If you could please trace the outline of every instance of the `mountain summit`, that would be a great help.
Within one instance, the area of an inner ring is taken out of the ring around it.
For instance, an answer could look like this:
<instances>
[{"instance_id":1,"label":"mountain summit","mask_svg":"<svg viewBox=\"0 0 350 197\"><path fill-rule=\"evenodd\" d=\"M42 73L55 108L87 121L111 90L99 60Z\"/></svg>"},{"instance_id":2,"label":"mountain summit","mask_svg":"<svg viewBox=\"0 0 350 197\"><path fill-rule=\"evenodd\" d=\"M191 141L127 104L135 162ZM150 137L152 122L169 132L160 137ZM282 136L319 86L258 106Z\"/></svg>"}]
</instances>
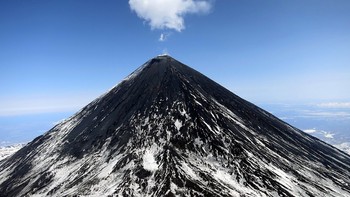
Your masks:
<instances>
[{"instance_id":1,"label":"mountain summit","mask_svg":"<svg viewBox=\"0 0 350 197\"><path fill-rule=\"evenodd\" d=\"M60 123L44 134L35 139L15 154L0 163L0 196L143 196L275 196L350 196L350 156L327 144L287 124L267 112L237 96L205 76L167 55L162 55L149 60L108 92L95 100L71 117Z\"/></svg>"}]
</instances>

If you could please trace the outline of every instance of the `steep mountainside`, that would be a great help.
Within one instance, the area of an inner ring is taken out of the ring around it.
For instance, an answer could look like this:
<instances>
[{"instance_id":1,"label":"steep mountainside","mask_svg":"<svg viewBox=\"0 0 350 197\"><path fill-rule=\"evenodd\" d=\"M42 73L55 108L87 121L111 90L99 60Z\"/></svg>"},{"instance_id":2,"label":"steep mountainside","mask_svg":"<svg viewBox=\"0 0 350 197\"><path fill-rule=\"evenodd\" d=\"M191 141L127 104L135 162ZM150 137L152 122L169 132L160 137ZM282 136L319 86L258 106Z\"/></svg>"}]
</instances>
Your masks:
<instances>
[{"instance_id":1,"label":"steep mountainside","mask_svg":"<svg viewBox=\"0 0 350 197\"><path fill-rule=\"evenodd\" d=\"M34 194L53 196L93 195L100 196L266 196L350 196L350 156L327 144L289 125L254 105L242 99L203 75L169 56L159 56L148 61L111 90L95 100L73 116L59 124L43 135L35 139L11 157L0 163L0 196L30 196Z\"/></svg>"}]
</instances>

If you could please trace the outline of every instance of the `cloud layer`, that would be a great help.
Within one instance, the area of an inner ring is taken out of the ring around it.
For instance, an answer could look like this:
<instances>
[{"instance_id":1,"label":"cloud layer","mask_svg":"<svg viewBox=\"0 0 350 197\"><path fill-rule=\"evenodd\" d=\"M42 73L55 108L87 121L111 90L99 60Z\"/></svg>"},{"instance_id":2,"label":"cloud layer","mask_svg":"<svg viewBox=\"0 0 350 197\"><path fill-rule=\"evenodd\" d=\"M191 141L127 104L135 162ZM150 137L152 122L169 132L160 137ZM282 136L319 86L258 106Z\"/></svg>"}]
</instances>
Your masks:
<instances>
[{"instance_id":1,"label":"cloud layer","mask_svg":"<svg viewBox=\"0 0 350 197\"><path fill-rule=\"evenodd\" d=\"M333 133L321 130L317 130L314 128L312 129L310 129L302 130L306 133L315 135L316 134L321 134L324 138L333 139L335 134Z\"/></svg>"},{"instance_id":2,"label":"cloud layer","mask_svg":"<svg viewBox=\"0 0 350 197\"><path fill-rule=\"evenodd\" d=\"M318 107L333 108L350 108L350 102L331 102L329 103L322 103L317 105Z\"/></svg>"},{"instance_id":3,"label":"cloud layer","mask_svg":"<svg viewBox=\"0 0 350 197\"><path fill-rule=\"evenodd\" d=\"M129 0L129 4L132 11L135 11L138 16L146 21L150 25L152 29L171 29L175 30L179 32L185 29L184 18L185 14L197 14L206 13L210 11L211 7L211 3L207 0Z\"/></svg>"},{"instance_id":4,"label":"cloud layer","mask_svg":"<svg viewBox=\"0 0 350 197\"><path fill-rule=\"evenodd\" d=\"M342 150L350 155L350 142L345 142L340 144L334 145L334 146L339 149Z\"/></svg>"}]
</instances>

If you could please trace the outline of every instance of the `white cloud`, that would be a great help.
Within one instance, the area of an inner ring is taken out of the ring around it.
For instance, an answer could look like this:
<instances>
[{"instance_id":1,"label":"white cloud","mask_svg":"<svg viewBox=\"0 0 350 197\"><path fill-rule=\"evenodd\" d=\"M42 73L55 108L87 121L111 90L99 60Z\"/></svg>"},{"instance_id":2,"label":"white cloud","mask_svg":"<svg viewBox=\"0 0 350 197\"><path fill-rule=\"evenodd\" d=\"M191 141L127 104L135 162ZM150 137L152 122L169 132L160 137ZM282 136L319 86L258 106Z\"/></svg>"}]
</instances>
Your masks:
<instances>
[{"instance_id":1,"label":"white cloud","mask_svg":"<svg viewBox=\"0 0 350 197\"><path fill-rule=\"evenodd\" d=\"M345 152L350 155L350 142L343 142L345 143L338 144L334 144L335 147L339 149L344 151Z\"/></svg>"},{"instance_id":2,"label":"white cloud","mask_svg":"<svg viewBox=\"0 0 350 197\"><path fill-rule=\"evenodd\" d=\"M349 116L350 114L348 112L336 111L334 112L311 112L307 114L310 115L315 116L330 117L342 117Z\"/></svg>"},{"instance_id":3,"label":"white cloud","mask_svg":"<svg viewBox=\"0 0 350 197\"><path fill-rule=\"evenodd\" d=\"M333 133L321 130L318 130L314 128L312 129L308 129L302 130L306 133L315 135L313 134L319 134L324 135L322 136L329 139L333 139L335 134Z\"/></svg>"},{"instance_id":4,"label":"white cloud","mask_svg":"<svg viewBox=\"0 0 350 197\"><path fill-rule=\"evenodd\" d=\"M324 134L325 139L326 138L333 139L334 137L333 138L334 134L327 132L323 132Z\"/></svg>"},{"instance_id":5,"label":"white cloud","mask_svg":"<svg viewBox=\"0 0 350 197\"><path fill-rule=\"evenodd\" d=\"M16 152L24 146L27 144L25 143L21 143L19 144L15 144L10 146L0 147L0 161L10 156Z\"/></svg>"},{"instance_id":6,"label":"white cloud","mask_svg":"<svg viewBox=\"0 0 350 197\"><path fill-rule=\"evenodd\" d=\"M312 133L316 133L318 131L315 129L307 129L302 131L306 132L304 133L310 133L308 134Z\"/></svg>"},{"instance_id":7,"label":"white cloud","mask_svg":"<svg viewBox=\"0 0 350 197\"><path fill-rule=\"evenodd\" d=\"M132 11L135 11L138 16L148 22L152 29L171 29L175 30L179 32L185 29L184 16L188 14L194 14L207 13L211 10L211 5L210 1L206 0L129 0L129 4Z\"/></svg>"},{"instance_id":8,"label":"white cloud","mask_svg":"<svg viewBox=\"0 0 350 197\"><path fill-rule=\"evenodd\" d=\"M165 34L162 33L160 36L159 41L161 41L161 42L166 40L166 38Z\"/></svg>"},{"instance_id":9,"label":"white cloud","mask_svg":"<svg viewBox=\"0 0 350 197\"><path fill-rule=\"evenodd\" d=\"M166 33L161 33L159 38L158 41L163 42L167 40L171 35L171 32L164 32Z\"/></svg>"},{"instance_id":10,"label":"white cloud","mask_svg":"<svg viewBox=\"0 0 350 197\"><path fill-rule=\"evenodd\" d=\"M0 98L0 113L0 117L21 115L36 114L45 113L74 111L78 110L89 103L98 96L91 94L86 94L82 93L79 95L74 95L48 96L29 96L25 98L14 98L10 99Z\"/></svg>"},{"instance_id":11,"label":"white cloud","mask_svg":"<svg viewBox=\"0 0 350 197\"><path fill-rule=\"evenodd\" d=\"M350 108L350 102L330 102L328 103L321 103L317 105L318 107L333 108Z\"/></svg>"}]
</instances>

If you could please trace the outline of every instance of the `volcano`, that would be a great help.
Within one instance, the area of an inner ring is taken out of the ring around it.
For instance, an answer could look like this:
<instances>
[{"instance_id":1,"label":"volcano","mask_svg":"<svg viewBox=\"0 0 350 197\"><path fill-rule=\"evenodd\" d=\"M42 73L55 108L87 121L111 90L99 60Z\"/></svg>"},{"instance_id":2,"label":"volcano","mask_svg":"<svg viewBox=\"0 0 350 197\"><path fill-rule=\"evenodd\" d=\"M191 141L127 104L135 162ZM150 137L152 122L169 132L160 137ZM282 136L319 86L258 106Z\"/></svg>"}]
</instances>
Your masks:
<instances>
[{"instance_id":1,"label":"volcano","mask_svg":"<svg viewBox=\"0 0 350 197\"><path fill-rule=\"evenodd\" d=\"M219 197L236 196L350 196L350 156L284 122L260 108L236 95L200 73L167 55L162 55L149 60L108 92L93 101L71 117L63 121L44 134L38 137L14 154L0 163L0 196L176 196L215 196Z\"/></svg>"}]
</instances>

